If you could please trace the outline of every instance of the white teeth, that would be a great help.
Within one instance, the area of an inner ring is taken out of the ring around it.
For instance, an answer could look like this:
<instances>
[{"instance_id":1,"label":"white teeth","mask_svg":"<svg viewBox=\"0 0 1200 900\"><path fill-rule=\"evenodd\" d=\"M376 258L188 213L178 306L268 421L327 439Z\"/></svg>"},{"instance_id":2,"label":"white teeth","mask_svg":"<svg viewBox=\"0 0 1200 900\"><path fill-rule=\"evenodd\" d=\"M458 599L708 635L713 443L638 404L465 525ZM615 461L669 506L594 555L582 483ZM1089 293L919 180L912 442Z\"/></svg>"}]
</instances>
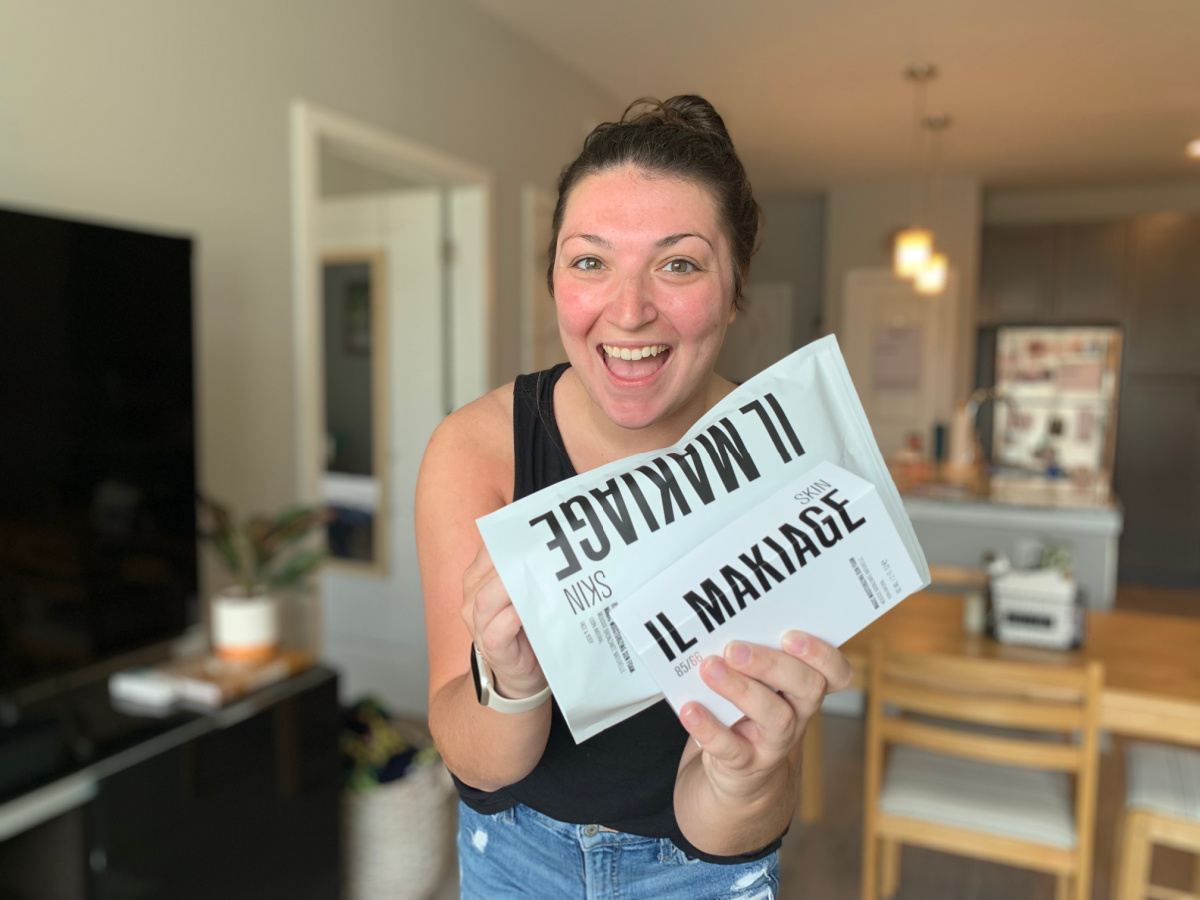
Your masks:
<instances>
[{"instance_id":1,"label":"white teeth","mask_svg":"<svg viewBox=\"0 0 1200 900\"><path fill-rule=\"evenodd\" d=\"M665 352L669 347L664 344L657 344L634 349L617 347L610 345L601 345L608 356L620 358L626 360L638 360L657 355L661 352Z\"/></svg>"}]
</instances>

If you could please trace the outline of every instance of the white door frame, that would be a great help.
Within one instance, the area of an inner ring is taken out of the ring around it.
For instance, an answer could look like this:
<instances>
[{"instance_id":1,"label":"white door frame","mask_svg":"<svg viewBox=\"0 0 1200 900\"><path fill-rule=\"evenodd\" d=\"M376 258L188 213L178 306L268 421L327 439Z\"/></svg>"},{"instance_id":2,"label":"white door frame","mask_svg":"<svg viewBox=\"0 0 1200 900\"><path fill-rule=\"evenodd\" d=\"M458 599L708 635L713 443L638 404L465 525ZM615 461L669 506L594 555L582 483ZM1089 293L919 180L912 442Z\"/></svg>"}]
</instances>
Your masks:
<instances>
[{"instance_id":1,"label":"white door frame","mask_svg":"<svg viewBox=\"0 0 1200 900\"><path fill-rule=\"evenodd\" d=\"M453 371L451 405L456 408L488 391L490 382L494 300L494 267L491 235L494 183L491 173L377 127L297 99L291 105L291 168L294 366L297 470L297 495L301 503L320 504L324 413L320 260L317 217L320 200L319 162L322 146L336 150L338 155L416 183L481 189L484 198L482 288L464 296L456 292L453 322L452 335L450 367ZM463 265L478 268L479 261L463 260Z\"/></svg>"},{"instance_id":2,"label":"white door frame","mask_svg":"<svg viewBox=\"0 0 1200 900\"><path fill-rule=\"evenodd\" d=\"M523 184L521 192L521 253L522 257L521 332L521 364L523 372L530 373L543 367L544 360L540 359L537 328L538 317L537 304L545 299L542 291L546 281L546 267L544 263L545 246L538 246L536 239L538 217L547 211L552 215L557 201L557 195L553 192L532 184Z\"/></svg>"}]
</instances>

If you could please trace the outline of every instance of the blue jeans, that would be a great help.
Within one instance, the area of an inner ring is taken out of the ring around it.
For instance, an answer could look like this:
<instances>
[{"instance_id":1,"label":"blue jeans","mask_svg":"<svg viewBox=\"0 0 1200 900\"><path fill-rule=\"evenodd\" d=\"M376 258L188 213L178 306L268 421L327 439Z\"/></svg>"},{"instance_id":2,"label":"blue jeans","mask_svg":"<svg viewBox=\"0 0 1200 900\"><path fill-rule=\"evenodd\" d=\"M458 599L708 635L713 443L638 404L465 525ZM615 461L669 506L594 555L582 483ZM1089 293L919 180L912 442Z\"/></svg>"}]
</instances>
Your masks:
<instances>
[{"instance_id":1,"label":"blue jeans","mask_svg":"<svg viewBox=\"0 0 1200 900\"><path fill-rule=\"evenodd\" d=\"M462 900L515 900L519 898L546 898L550 900L597 900L614 897L623 900L775 900L780 872L776 853L754 862L734 865L712 864L687 856L667 838L652 838L559 822L521 805L492 816L482 815L459 803L458 849Z\"/></svg>"}]
</instances>

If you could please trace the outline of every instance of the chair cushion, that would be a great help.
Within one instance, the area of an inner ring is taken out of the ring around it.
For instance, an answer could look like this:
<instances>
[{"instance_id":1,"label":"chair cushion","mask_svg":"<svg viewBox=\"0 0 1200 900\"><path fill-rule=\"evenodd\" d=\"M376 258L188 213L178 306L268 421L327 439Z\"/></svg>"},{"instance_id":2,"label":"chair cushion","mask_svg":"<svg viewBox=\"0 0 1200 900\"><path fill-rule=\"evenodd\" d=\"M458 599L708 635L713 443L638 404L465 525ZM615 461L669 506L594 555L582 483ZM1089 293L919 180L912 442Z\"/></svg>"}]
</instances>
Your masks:
<instances>
[{"instance_id":1,"label":"chair cushion","mask_svg":"<svg viewBox=\"0 0 1200 900\"><path fill-rule=\"evenodd\" d=\"M879 806L887 814L906 817L1064 848L1075 847L1076 838L1069 777L1062 773L1020 768L954 757L898 744L890 749Z\"/></svg>"},{"instance_id":2,"label":"chair cushion","mask_svg":"<svg viewBox=\"0 0 1200 900\"><path fill-rule=\"evenodd\" d=\"M1130 742L1127 746L1126 767L1127 807L1147 810L1171 816L1200 822L1200 751L1150 742Z\"/></svg>"}]
</instances>

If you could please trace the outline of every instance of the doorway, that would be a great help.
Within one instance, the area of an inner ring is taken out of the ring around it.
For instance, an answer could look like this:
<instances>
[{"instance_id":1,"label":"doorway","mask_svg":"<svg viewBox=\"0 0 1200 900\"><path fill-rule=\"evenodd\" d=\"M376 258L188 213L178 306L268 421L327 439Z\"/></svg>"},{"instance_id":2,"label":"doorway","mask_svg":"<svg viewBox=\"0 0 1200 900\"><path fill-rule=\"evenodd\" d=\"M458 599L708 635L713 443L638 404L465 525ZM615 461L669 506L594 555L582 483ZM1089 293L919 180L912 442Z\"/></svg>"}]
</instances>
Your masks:
<instances>
[{"instance_id":1,"label":"doorway","mask_svg":"<svg viewBox=\"0 0 1200 900\"><path fill-rule=\"evenodd\" d=\"M329 542L332 559L323 574L305 622L310 644L340 671L343 700L373 693L400 714L424 715L427 707L427 653L413 521L416 474L428 439L445 414L484 393L489 387L491 310L489 236L492 180L488 173L389 132L298 100L292 110L294 305L298 492L301 502L335 509Z\"/></svg>"}]
</instances>

